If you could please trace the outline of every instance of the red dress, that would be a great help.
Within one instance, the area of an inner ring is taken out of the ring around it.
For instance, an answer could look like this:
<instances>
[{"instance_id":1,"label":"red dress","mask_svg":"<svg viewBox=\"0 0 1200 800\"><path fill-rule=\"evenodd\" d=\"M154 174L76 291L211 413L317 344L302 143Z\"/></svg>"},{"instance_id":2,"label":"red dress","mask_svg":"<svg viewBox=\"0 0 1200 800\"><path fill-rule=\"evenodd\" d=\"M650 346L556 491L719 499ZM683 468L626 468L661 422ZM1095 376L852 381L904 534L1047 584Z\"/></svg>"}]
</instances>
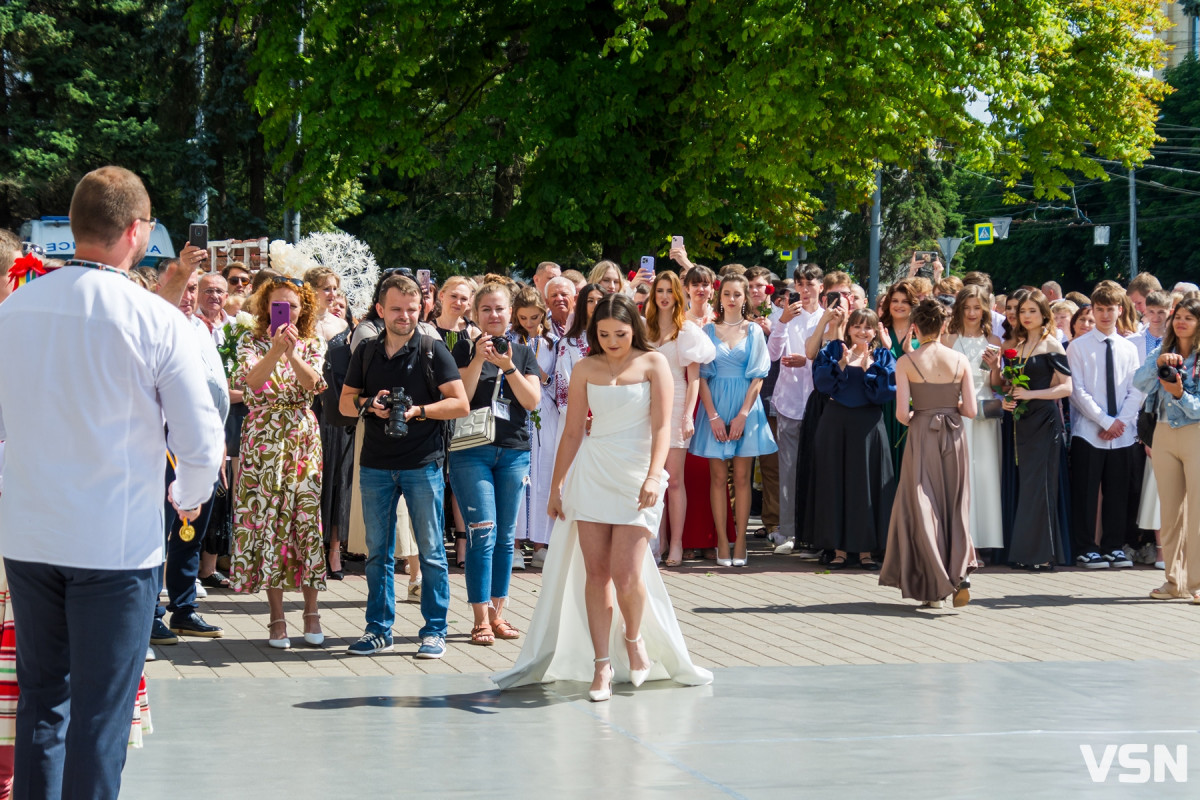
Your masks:
<instances>
[{"instance_id":1,"label":"red dress","mask_svg":"<svg viewBox=\"0 0 1200 800\"><path fill-rule=\"evenodd\" d=\"M709 494L710 479L708 459L688 453L685 458L684 482L688 500L682 542L683 549L708 549L717 547L717 541ZM727 533L731 542L735 527L731 505L726 494ZM665 529L669 531L669 512L664 508L664 515L667 519ZM668 490L666 508L669 508L669 492Z\"/></svg>"}]
</instances>

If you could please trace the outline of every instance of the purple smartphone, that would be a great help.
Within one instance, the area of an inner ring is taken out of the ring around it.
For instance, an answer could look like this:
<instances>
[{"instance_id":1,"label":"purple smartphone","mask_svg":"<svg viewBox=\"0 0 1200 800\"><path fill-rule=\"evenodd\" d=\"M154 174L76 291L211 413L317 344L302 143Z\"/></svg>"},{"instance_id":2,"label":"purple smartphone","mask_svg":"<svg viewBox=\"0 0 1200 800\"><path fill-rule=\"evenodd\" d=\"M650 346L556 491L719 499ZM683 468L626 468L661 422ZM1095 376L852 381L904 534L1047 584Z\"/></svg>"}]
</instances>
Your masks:
<instances>
[{"instance_id":1,"label":"purple smartphone","mask_svg":"<svg viewBox=\"0 0 1200 800\"><path fill-rule=\"evenodd\" d=\"M286 302L271 302L271 313L269 331L270 335L274 336L278 329L291 323L291 305Z\"/></svg>"}]
</instances>

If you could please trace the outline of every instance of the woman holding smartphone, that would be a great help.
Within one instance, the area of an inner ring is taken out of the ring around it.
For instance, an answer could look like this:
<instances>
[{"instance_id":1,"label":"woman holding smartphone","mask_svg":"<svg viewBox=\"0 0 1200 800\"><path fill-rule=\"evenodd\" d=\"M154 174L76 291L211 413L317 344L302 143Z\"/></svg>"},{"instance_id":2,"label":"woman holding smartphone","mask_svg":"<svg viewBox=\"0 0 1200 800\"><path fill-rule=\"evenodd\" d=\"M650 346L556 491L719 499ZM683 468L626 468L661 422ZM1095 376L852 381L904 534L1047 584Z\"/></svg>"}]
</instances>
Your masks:
<instances>
[{"instance_id":1,"label":"woman holding smartphone","mask_svg":"<svg viewBox=\"0 0 1200 800\"><path fill-rule=\"evenodd\" d=\"M324 642L317 605L318 592L324 590L326 569L321 528L322 449L317 419L311 408L314 399L325 387L322 371L326 343L315 332L317 303L314 291L300 280L280 276L262 284L252 299L257 327L239 341L238 366L230 384L242 390L249 412L243 427L241 445L242 461L234 514L234 535L231 576L233 590L253 593L265 587L269 610L269 646L282 649L290 648L283 608L283 591L299 589L304 597L303 626L305 643L318 647Z\"/></svg>"},{"instance_id":2,"label":"woman holding smartphone","mask_svg":"<svg viewBox=\"0 0 1200 800\"><path fill-rule=\"evenodd\" d=\"M474 296L474 317L483 332L473 341L461 337L453 352L473 409L492 407L495 419L494 442L450 452L448 473L467 526L466 577L468 599L475 618L469 641L475 645L492 645L496 638L516 639L521 633L503 617L513 563L516 522L530 465L531 437L527 428L528 412L538 407L541 397L538 363L530 347L505 339L511 325L511 293L504 283L485 283Z\"/></svg>"}]
</instances>

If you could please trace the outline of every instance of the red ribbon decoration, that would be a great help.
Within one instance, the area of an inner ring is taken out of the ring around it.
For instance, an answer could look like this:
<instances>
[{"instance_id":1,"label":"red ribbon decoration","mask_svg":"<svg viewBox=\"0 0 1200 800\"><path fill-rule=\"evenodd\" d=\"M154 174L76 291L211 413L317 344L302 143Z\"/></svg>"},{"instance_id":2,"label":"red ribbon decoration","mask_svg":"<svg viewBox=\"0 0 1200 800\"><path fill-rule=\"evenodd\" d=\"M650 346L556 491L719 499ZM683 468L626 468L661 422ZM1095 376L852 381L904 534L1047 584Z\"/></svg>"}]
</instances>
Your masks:
<instances>
[{"instance_id":1,"label":"red ribbon decoration","mask_svg":"<svg viewBox=\"0 0 1200 800\"><path fill-rule=\"evenodd\" d=\"M25 283L37 277L44 275L49 271L35 254L29 253L17 258L8 272L8 282L14 290Z\"/></svg>"}]
</instances>

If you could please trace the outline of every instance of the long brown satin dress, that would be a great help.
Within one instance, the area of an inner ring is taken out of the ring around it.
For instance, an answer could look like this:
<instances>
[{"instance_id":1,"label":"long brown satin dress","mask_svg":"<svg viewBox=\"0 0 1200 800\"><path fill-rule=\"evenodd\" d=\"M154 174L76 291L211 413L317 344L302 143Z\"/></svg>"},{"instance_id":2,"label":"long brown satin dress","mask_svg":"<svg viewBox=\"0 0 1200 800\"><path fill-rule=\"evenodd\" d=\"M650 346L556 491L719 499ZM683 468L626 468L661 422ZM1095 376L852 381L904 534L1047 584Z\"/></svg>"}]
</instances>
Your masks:
<instances>
[{"instance_id":1,"label":"long brown satin dress","mask_svg":"<svg viewBox=\"0 0 1200 800\"><path fill-rule=\"evenodd\" d=\"M880 585L900 588L903 597L928 602L943 600L955 592L961 582L978 566L975 551L969 535L969 515L970 489L967 441L959 412L960 380L949 383L910 383L913 409L904 457L889 526L886 552L880 577Z\"/></svg>"}]
</instances>

